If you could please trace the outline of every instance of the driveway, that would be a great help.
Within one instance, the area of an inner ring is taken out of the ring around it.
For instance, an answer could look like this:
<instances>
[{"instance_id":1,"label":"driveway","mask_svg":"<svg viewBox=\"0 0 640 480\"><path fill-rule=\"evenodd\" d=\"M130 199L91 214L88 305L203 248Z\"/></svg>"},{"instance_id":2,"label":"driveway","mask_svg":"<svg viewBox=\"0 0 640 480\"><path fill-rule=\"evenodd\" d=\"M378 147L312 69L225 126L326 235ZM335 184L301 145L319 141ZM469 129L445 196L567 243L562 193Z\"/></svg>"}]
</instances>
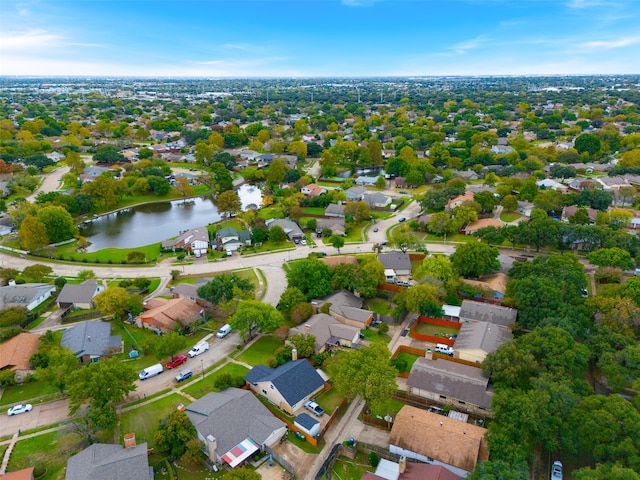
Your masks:
<instances>
[{"instance_id":1,"label":"driveway","mask_svg":"<svg viewBox=\"0 0 640 480\"><path fill-rule=\"evenodd\" d=\"M70 167L64 166L59 168L58 168L49 173L42 175L43 179L42 183L40 185L32 194L27 197L27 200L33 202L35 198L41 191L46 193L60 189L61 185L61 181L58 180L70 171Z\"/></svg>"},{"instance_id":2,"label":"driveway","mask_svg":"<svg viewBox=\"0 0 640 480\"><path fill-rule=\"evenodd\" d=\"M68 415L69 401L65 399L49 402L38 405L33 405L33 411L13 416L9 416L5 413L0 416L0 430L3 436L8 435L12 435L20 430L21 431L29 430L46 426L68 420Z\"/></svg>"}]
</instances>

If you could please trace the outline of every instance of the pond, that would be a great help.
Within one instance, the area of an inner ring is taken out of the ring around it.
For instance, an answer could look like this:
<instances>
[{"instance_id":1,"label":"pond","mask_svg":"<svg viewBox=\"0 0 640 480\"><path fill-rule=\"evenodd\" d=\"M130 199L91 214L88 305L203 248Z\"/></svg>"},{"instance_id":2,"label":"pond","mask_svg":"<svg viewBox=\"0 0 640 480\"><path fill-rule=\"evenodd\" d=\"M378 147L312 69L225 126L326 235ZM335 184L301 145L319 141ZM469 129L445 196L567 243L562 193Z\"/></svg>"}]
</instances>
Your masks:
<instances>
[{"instance_id":1,"label":"pond","mask_svg":"<svg viewBox=\"0 0 640 480\"><path fill-rule=\"evenodd\" d=\"M88 224L80 225L80 235L84 236L91 244L87 251L96 251L106 248L134 248L162 241L176 236L182 231L203 226L220 221L221 217L211 197L204 197L184 200L146 204L124 209L98 218ZM260 188L250 185L243 185L238 190L243 210L261 207L262 193Z\"/></svg>"}]
</instances>

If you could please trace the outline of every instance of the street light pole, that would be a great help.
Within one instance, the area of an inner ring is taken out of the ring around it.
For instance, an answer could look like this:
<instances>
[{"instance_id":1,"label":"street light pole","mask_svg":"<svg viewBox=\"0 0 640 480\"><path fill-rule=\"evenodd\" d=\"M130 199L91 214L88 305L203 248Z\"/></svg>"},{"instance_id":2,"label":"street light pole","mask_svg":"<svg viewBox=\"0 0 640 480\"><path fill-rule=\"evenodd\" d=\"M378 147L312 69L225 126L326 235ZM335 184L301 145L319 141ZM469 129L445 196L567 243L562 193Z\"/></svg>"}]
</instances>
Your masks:
<instances>
[{"instance_id":1,"label":"street light pole","mask_svg":"<svg viewBox=\"0 0 640 480\"><path fill-rule=\"evenodd\" d=\"M203 359L201 359L202 376L203 380L205 376L204 374L204 370Z\"/></svg>"}]
</instances>

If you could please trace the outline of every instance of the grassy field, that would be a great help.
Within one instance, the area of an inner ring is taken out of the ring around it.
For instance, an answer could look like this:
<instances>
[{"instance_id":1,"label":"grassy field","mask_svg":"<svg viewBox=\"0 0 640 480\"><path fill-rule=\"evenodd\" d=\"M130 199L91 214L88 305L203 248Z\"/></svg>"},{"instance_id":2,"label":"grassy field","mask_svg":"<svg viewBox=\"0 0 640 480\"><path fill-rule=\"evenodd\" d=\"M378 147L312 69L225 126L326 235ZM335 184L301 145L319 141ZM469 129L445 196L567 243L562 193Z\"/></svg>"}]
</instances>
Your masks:
<instances>
[{"instance_id":1,"label":"grassy field","mask_svg":"<svg viewBox=\"0 0 640 480\"><path fill-rule=\"evenodd\" d=\"M330 415L334 412L335 408L339 406L342 402L344 400L344 396L337 392L336 388L331 388L324 392L316 398L316 402L324 409L326 413Z\"/></svg>"},{"instance_id":2,"label":"grassy field","mask_svg":"<svg viewBox=\"0 0 640 480\"><path fill-rule=\"evenodd\" d=\"M207 376L203 380L200 375L200 380L193 381L188 387L184 389L184 392L189 394L198 399L213 391L220 391L215 387L215 383L220 376L224 374L229 374L235 377L243 377L250 371L245 367L235 363L229 363L215 372Z\"/></svg>"},{"instance_id":3,"label":"grassy field","mask_svg":"<svg viewBox=\"0 0 640 480\"><path fill-rule=\"evenodd\" d=\"M368 456L364 453L358 453L354 459L354 461L346 457L339 457L334 464L330 474L330 479L351 480L359 480L367 472L374 472L375 468L370 465L368 461ZM327 478L326 476L322 476L323 480Z\"/></svg>"},{"instance_id":4,"label":"grassy field","mask_svg":"<svg viewBox=\"0 0 640 480\"><path fill-rule=\"evenodd\" d=\"M459 330L454 328L430 324L422 322L417 324L415 329L417 333L427 335L444 337L446 335L457 335Z\"/></svg>"},{"instance_id":5,"label":"grassy field","mask_svg":"<svg viewBox=\"0 0 640 480\"><path fill-rule=\"evenodd\" d=\"M522 215L516 212L507 212L503 211L500 215L500 220L504 222L512 222L516 220L522 216Z\"/></svg>"},{"instance_id":6,"label":"grassy field","mask_svg":"<svg viewBox=\"0 0 640 480\"><path fill-rule=\"evenodd\" d=\"M411 354L406 352L400 352L396 357L396 359L403 360L404 360L406 364L406 368L401 371L400 373L406 372L406 373L410 372L412 367L415 362L419 357L416 355Z\"/></svg>"},{"instance_id":7,"label":"grassy field","mask_svg":"<svg viewBox=\"0 0 640 480\"><path fill-rule=\"evenodd\" d=\"M83 253L76 252L78 242L74 242L58 247L54 256L62 260L68 260L85 263L114 264L122 264L127 262L127 255L133 251L138 251L144 253L148 262L159 259L161 255L160 250L161 244L160 242L149 245L138 247L134 249L127 249L109 248L100 250L95 252Z\"/></svg>"},{"instance_id":8,"label":"grassy field","mask_svg":"<svg viewBox=\"0 0 640 480\"><path fill-rule=\"evenodd\" d=\"M0 405L10 405L17 404L41 396L58 393L58 389L44 382L31 382L5 388L0 399Z\"/></svg>"},{"instance_id":9,"label":"grassy field","mask_svg":"<svg viewBox=\"0 0 640 480\"><path fill-rule=\"evenodd\" d=\"M364 336L365 340L367 340L373 343L382 343L387 345L391 339L391 338L388 334L380 335L377 329L370 328L366 329L360 331Z\"/></svg>"},{"instance_id":10,"label":"grassy field","mask_svg":"<svg viewBox=\"0 0 640 480\"><path fill-rule=\"evenodd\" d=\"M8 471L14 471L33 466L44 466L47 470L46 474L40 478L46 480L62 480L66 476L64 471L68 458L77 453L83 448L80 442L80 438L77 434L67 432L63 430L40 435L32 438L19 441L14 448L9 465Z\"/></svg>"},{"instance_id":11,"label":"grassy field","mask_svg":"<svg viewBox=\"0 0 640 480\"><path fill-rule=\"evenodd\" d=\"M325 209L326 208L318 207L307 207L303 208L303 214L308 215L324 215Z\"/></svg>"},{"instance_id":12,"label":"grassy field","mask_svg":"<svg viewBox=\"0 0 640 480\"><path fill-rule=\"evenodd\" d=\"M260 364L266 364L273 355L274 351L284 345L284 342L280 339L273 336L264 336L260 338L236 359L253 366Z\"/></svg>"},{"instance_id":13,"label":"grassy field","mask_svg":"<svg viewBox=\"0 0 640 480\"><path fill-rule=\"evenodd\" d=\"M395 308L394 304L388 300L383 299L379 298L373 298L365 301L365 306L370 310L378 314L383 315L390 315Z\"/></svg>"},{"instance_id":14,"label":"grassy field","mask_svg":"<svg viewBox=\"0 0 640 480\"><path fill-rule=\"evenodd\" d=\"M120 432L123 434L135 432L136 436L136 442L139 444L147 441L152 448L155 444L154 437L159 427L159 422L181 404L186 405L190 403L185 397L175 393L157 400L139 408L136 408L122 414L120 421Z\"/></svg>"},{"instance_id":15,"label":"grassy field","mask_svg":"<svg viewBox=\"0 0 640 480\"><path fill-rule=\"evenodd\" d=\"M379 416L383 417L387 415L395 416L404 405L404 403L398 400L391 398L386 398L382 404L376 409L371 412L373 416Z\"/></svg>"}]
</instances>

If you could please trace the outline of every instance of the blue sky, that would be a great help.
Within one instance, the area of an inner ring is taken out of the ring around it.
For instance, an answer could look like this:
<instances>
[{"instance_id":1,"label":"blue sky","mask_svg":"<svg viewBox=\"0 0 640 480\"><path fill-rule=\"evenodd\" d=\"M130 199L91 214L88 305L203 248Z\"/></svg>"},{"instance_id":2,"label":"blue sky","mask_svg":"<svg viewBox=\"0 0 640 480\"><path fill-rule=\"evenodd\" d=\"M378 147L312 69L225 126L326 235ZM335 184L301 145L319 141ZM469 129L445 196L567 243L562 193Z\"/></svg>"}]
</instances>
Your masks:
<instances>
[{"instance_id":1,"label":"blue sky","mask_svg":"<svg viewBox=\"0 0 640 480\"><path fill-rule=\"evenodd\" d=\"M177 0L115 1L93 0L0 0L0 75L178 76L245 77L484 75L640 73L640 0L419 0L405 1L383 0L255 0L191 1Z\"/></svg>"}]
</instances>

